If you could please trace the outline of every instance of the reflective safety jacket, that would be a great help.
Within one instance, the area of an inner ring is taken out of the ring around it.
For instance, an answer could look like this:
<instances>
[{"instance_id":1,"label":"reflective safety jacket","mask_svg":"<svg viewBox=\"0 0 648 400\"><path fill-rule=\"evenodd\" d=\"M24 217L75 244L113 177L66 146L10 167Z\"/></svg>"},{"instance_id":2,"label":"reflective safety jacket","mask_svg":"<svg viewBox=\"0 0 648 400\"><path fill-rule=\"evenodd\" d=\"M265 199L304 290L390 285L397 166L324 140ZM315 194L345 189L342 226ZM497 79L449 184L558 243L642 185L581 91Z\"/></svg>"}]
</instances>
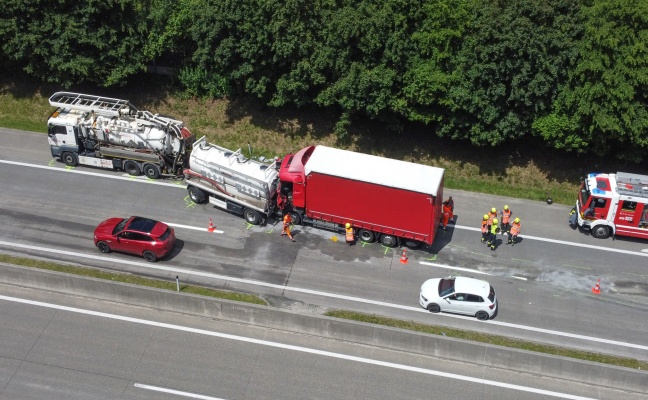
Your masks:
<instances>
[{"instance_id":1,"label":"reflective safety jacket","mask_svg":"<svg viewBox=\"0 0 648 400\"><path fill-rule=\"evenodd\" d=\"M493 224L492 226L491 224L491 229L490 233L492 234L496 234L499 229L499 226L497 224Z\"/></svg>"},{"instance_id":2,"label":"reflective safety jacket","mask_svg":"<svg viewBox=\"0 0 648 400\"><path fill-rule=\"evenodd\" d=\"M354 234L352 226L348 228L345 228L345 233L346 241L349 242L353 242L354 238Z\"/></svg>"},{"instance_id":3,"label":"reflective safety jacket","mask_svg":"<svg viewBox=\"0 0 648 400\"><path fill-rule=\"evenodd\" d=\"M508 224L512 213L510 209L508 210L504 210L501 212L502 218L502 223L504 224Z\"/></svg>"},{"instance_id":4,"label":"reflective safety jacket","mask_svg":"<svg viewBox=\"0 0 648 400\"><path fill-rule=\"evenodd\" d=\"M488 225L492 225L493 219L497 218L497 212L494 213L489 211L488 216L489 217L488 221Z\"/></svg>"},{"instance_id":5,"label":"reflective safety jacket","mask_svg":"<svg viewBox=\"0 0 648 400\"><path fill-rule=\"evenodd\" d=\"M514 222L511 227L510 231L511 235L517 235L520 233L521 223L516 223Z\"/></svg>"},{"instance_id":6,"label":"reflective safety jacket","mask_svg":"<svg viewBox=\"0 0 648 400\"><path fill-rule=\"evenodd\" d=\"M481 231L483 233L487 233L488 231L488 221L486 220L482 220Z\"/></svg>"}]
</instances>

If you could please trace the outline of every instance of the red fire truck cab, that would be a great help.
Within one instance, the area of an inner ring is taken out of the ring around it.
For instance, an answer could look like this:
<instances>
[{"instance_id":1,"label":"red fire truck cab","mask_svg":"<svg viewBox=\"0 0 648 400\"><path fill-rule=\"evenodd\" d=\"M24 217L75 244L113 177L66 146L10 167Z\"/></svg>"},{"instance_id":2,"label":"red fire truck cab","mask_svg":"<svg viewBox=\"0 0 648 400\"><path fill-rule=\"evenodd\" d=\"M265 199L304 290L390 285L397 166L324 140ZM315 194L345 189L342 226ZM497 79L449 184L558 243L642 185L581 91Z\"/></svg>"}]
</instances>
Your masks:
<instances>
[{"instance_id":1,"label":"red fire truck cab","mask_svg":"<svg viewBox=\"0 0 648 400\"><path fill-rule=\"evenodd\" d=\"M648 176L620 172L614 174L592 173L587 175L582 183L575 209L578 225L583 228L591 231L592 236L599 238L606 238L611 235L626 236L648 239Z\"/></svg>"}]
</instances>

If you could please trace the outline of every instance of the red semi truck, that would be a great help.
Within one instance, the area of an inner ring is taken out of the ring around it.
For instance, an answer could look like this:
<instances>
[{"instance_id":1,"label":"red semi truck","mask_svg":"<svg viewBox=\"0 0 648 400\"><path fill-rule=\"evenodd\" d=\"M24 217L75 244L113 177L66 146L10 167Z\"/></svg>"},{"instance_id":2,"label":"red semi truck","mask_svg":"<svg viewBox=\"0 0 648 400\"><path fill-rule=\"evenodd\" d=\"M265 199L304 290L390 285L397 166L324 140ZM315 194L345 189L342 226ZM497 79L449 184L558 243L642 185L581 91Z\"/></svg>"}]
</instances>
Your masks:
<instances>
[{"instance_id":1,"label":"red semi truck","mask_svg":"<svg viewBox=\"0 0 648 400\"><path fill-rule=\"evenodd\" d=\"M290 213L295 224L306 222L316 226L337 230L348 223L352 225L359 239L366 242L377 241L390 248L402 244L413 248L422 243L432 244L442 216L444 169L322 146L311 146L283 158L279 169L278 206L285 213Z\"/></svg>"}]
</instances>

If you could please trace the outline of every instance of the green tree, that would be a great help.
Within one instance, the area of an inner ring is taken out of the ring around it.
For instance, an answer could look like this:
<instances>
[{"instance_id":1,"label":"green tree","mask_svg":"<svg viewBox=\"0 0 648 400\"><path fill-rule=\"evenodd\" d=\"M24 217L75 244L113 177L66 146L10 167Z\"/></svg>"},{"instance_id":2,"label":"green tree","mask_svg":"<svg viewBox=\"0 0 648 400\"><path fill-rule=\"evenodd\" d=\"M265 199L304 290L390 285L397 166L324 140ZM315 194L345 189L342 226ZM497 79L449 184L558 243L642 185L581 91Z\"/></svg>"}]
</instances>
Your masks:
<instances>
[{"instance_id":1,"label":"green tree","mask_svg":"<svg viewBox=\"0 0 648 400\"><path fill-rule=\"evenodd\" d=\"M564 82L577 54L577 45L580 32L578 17L581 0L525 0L503 1L491 0L477 4L474 10L475 16L463 40L461 49L453 61L456 69L456 81L449 91L448 105L451 111L441 125L441 134L454 138L468 139L475 145L493 145L530 135L534 117L549 113L560 82Z\"/></svg>"},{"instance_id":2,"label":"green tree","mask_svg":"<svg viewBox=\"0 0 648 400\"><path fill-rule=\"evenodd\" d=\"M642 159L648 147L648 39L648 2L641 0L594 0L593 4L582 11L585 29L583 38L580 43L578 62L555 103L551 114L537 119L533 127L548 142L556 148L584 152L592 151L601 156L611 152L618 157L636 161Z\"/></svg>"},{"instance_id":3,"label":"green tree","mask_svg":"<svg viewBox=\"0 0 648 400\"><path fill-rule=\"evenodd\" d=\"M147 60L143 51L147 29L148 1L136 0L89 0L85 1L65 0L52 1L44 0L4 0L0 12L0 38L2 54L12 60L26 72L44 81L57 83L67 86L82 82L91 82L106 86L123 83L127 77L145 68Z\"/></svg>"}]
</instances>

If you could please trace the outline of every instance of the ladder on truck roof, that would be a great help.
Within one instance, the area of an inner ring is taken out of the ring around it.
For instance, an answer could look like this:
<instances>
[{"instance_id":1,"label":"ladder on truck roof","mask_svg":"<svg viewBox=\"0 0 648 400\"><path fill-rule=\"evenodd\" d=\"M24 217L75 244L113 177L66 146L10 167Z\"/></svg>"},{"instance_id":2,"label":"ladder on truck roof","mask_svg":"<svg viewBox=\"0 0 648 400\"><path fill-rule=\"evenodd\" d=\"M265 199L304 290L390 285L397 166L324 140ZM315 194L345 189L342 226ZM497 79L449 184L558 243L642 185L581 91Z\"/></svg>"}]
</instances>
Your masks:
<instances>
[{"instance_id":1,"label":"ladder on truck roof","mask_svg":"<svg viewBox=\"0 0 648 400\"><path fill-rule=\"evenodd\" d=\"M617 172L616 176L618 193L632 196L648 198L648 176L644 175Z\"/></svg>"},{"instance_id":2,"label":"ladder on truck roof","mask_svg":"<svg viewBox=\"0 0 648 400\"><path fill-rule=\"evenodd\" d=\"M135 112L139 111L127 100L123 100L99 96L76 93L68 92L57 92L48 99L51 106L67 109L73 109L91 112L93 111L98 114L109 116L117 116L122 115L131 111Z\"/></svg>"}]
</instances>

